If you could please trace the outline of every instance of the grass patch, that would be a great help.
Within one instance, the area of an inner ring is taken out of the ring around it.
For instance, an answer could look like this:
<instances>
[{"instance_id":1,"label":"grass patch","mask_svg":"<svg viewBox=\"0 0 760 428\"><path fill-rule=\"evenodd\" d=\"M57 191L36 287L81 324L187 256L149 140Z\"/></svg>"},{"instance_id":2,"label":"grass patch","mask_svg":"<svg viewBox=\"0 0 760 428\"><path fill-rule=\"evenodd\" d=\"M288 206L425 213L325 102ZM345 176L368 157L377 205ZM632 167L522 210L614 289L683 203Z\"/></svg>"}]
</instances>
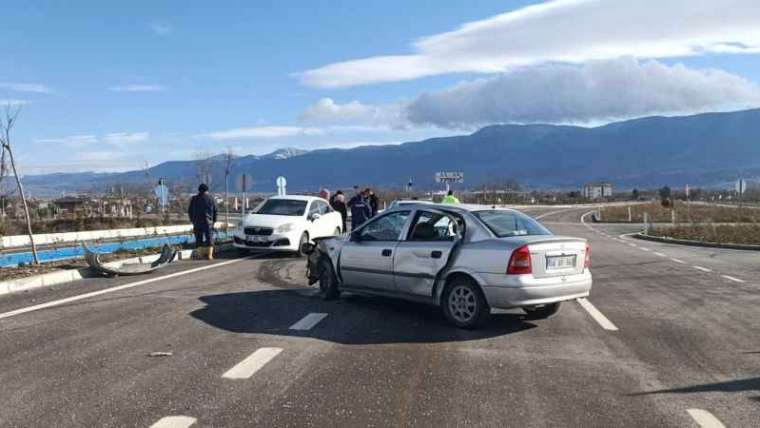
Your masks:
<instances>
[{"instance_id":1,"label":"grass patch","mask_svg":"<svg viewBox=\"0 0 760 428\"><path fill-rule=\"evenodd\" d=\"M743 208L712 205L697 203L687 203L683 201L676 201L674 208L676 223L760 223L760 209L754 208ZM644 219L644 213L648 213L650 223L672 223L671 209L663 207L659 202L626 206L608 206L600 209L602 222L620 222L625 223L629 222L629 207L631 214L631 223L642 223Z\"/></svg>"},{"instance_id":2,"label":"grass patch","mask_svg":"<svg viewBox=\"0 0 760 428\"><path fill-rule=\"evenodd\" d=\"M760 245L760 224L744 224L740 225L688 225L659 228L653 228L649 230L649 235L653 236L698 241L721 244L729 244Z\"/></svg>"}]
</instances>

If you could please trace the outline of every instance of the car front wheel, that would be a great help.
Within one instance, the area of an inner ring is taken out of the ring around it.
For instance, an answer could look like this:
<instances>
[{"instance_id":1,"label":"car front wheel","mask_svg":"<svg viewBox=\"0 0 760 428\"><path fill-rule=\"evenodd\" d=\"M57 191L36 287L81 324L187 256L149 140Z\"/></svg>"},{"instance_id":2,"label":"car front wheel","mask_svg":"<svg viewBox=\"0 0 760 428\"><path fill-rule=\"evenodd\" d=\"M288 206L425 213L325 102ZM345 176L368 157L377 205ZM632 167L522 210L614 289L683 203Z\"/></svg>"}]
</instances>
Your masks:
<instances>
[{"instance_id":1,"label":"car front wheel","mask_svg":"<svg viewBox=\"0 0 760 428\"><path fill-rule=\"evenodd\" d=\"M557 313L560 307L560 303L558 301L557 303L549 304L541 306L535 307L524 307L522 308L527 314L526 318L530 320L535 320L544 319L548 318Z\"/></svg>"},{"instance_id":2,"label":"car front wheel","mask_svg":"<svg viewBox=\"0 0 760 428\"><path fill-rule=\"evenodd\" d=\"M296 256L299 257L303 257L307 254L304 254L302 249L303 249L304 244L308 243L309 239L308 235L305 231L301 236L299 240L299 243L296 252Z\"/></svg>"},{"instance_id":3,"label":"car front wheel","mask_svg":"<svg viewBox=\"0 0 760 428\"><path fill-rule=\"evenodd\" d=\"M445 318L450 322L458 327L468 329L473 329L482 326L488 320L490 313L490 309L480 288L470 280L463 278L458 278L448 284L444 291L442 298L442 307Z\"/></svg>"},{"instance_id":4,"label":"car front wheel","mask_svg":"<svg viewBox=\"0 0 760 428\"><path fill-rule=\"evenodd\" d=\"M339 298L340 293L336 276L335 275L331 261L327 257L323 257L320 261L320 275L319 282L320 292L323 300L334 300Z\"/></svg>"}]
</instances>

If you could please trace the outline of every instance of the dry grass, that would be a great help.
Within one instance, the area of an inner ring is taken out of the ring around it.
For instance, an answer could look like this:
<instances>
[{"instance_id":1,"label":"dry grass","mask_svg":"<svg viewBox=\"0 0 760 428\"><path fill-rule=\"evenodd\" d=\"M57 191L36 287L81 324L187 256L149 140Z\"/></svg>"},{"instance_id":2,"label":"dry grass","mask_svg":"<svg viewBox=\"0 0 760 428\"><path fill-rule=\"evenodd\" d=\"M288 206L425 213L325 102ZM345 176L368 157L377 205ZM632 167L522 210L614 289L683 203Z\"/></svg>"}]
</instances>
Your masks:
<instances>
[{"instance_id":1,"label":"dry grass","mask_svg":"<svg viewBox=\"0 0 760 428\"><path fill-rule=\"evenodd\" d=\"M674 209L677 223L760 223L760 209L754 208L747 208L729 207L676 201ZM606 222L629 222L628 208L631 209L631 220L634 224L643 222L644 213L648 213L650 222L657 223L670 223L672 219L671 210L664 207L659 202L653 203L625 206L619 206L605 207L601 209L601 221Z\"/></svg>"},{"instance_id":2,"label":"dry grass","mask_svg":"<svg viewBox=\"0 0 760 428\"><path fill-rule=\"evenodd\" d=\"M697 225L654 228L649 230L650 235L655 236L723 244L749 244L760 245L760 224L744 224L742 225Z\"/></svg>"}]
</instances>

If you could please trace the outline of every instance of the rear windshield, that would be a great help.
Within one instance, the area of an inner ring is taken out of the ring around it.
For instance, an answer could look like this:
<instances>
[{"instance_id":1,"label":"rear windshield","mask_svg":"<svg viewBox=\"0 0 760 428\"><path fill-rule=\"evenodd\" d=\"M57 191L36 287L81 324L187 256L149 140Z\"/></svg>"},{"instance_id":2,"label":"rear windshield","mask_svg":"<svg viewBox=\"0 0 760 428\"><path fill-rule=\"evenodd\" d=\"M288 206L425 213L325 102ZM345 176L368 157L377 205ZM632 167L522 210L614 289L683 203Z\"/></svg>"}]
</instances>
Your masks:
<instances>
[{"instance_id":1,"label":"rear windshield","mask_svg":"<svg viewBox=\"0 0 760 428\"><path fill-rule=\"evenodd\" d=\"M472 212L473 214L481 220L493 233L499 237L525 236L532 235L551 235L551 232L533 219L521 213L510 211L490 210Z\"/></svg>"},{"instance_id":2,"label":"rear windshield","mask_svg":"<svg viewBox=\"0 0 760 428\"><path fill-rule=\"evenodd\" d=\"M295 216L300 216L304 214L307 203L307 201L298 200L276 199L269 199L260 206L255 212L256 214L272 215Z\"/></svg>"}]
</instances>

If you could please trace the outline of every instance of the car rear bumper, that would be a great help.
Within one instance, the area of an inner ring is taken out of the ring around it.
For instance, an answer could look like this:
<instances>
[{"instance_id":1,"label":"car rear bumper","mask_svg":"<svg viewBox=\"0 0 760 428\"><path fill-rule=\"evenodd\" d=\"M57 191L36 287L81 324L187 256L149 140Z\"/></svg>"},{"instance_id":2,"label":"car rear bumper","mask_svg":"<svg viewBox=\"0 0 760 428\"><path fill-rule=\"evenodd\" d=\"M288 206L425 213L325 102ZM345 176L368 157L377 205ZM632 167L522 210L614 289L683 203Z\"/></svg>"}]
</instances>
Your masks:
<instances>
[{"instance_id":1,"label":"car rear bumper","mask_svg":"<svg viewBox=\"0 0 760 428\"><path fill-rule=\"evenodd\" d=\"M584 273L562 277L536 279L529 275L518 275L512 276L500 274L499 275L487 274L484 279L488 282L482 288L489 305L493 308L505 309L524 306L542 305L587 297L592 287L592 275L587 269Z\"/></svg>"}]
</instances>

